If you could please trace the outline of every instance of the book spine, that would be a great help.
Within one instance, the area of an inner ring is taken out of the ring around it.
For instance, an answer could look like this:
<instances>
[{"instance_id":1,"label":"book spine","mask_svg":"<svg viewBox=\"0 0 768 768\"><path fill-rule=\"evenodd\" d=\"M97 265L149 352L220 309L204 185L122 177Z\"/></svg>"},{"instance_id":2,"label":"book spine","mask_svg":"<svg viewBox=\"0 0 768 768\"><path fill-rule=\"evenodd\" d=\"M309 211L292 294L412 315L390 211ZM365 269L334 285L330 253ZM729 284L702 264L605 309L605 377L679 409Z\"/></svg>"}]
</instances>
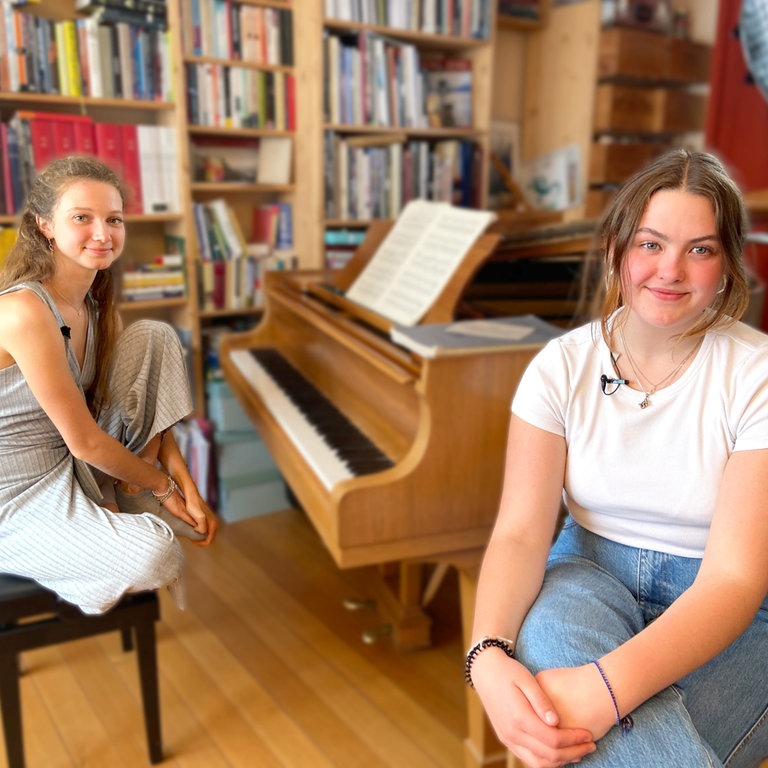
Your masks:
<instances>
[{"instance_id":1,"label":"book spine","mask_svg":"<svg viewBox=\"0 0 768 768\"><path fill-rule=\"evenodd\" d=\"M136 125L128 123L120 126L121 141L123 152L123 178L127 196L125 209L126 213L142 213L144 209L141 182L141 167L138 143L138 130Z\"/></svg>"},{"instance_id":2,"label":"book spine","mask_svg":"<svg viewBox=\"0 0 768 768\"><path fill-rule=\"evenodd\" d=\"M122 178L124 178L123 156L121 147L122 141L121 126L114 123L95 123L94 130L96 156L115 171Z\"/></svg>"},{"instance_id":3,"label":"book spine","mask_svg":"<svg viewBox=\"0 0 768 768\"><path fill-rule=\"evenodd\" d=\"M63 56L65 60L67 84L68 90L67 95L75 96L79 96L83 95L82 84L82 76L80 64L80 57L78 47L78 37L76 23L72 20L66 20L62 22L63 30Z\"/></svg>"},{"instance_id":4,"label":"book spine","mask_svg":"<svg viewBox=\"0 0 768 768\"><path fill-rule=\"evenodd\" d=\"M15 46L15 29L14 14L18 12L13 9L8 3L3 3L2 7L5 35L5 59L7 63L7 87L9 91L16 92L20 90L19 66Z\"/></svg>"},{"instance_id":5,"label":"book spine","mask_svg":"<svg viewBox=\"0 0 768 768\"><path fill-rule=\"evenodd\" d=\"M0 180L2 187L2 213L6 215L14 213L13 187L11 179L11 166L9 157L8 138L8 125L5 123L0 123L0 159L2 163L2 177Z\"/></svg>"},{"instance_id":6,"label":"book spine","mask_svg":"<svg viewBox=\"0 0 768 768\"><path fill-rule=\"evenodd\" d=\"M74 138L74 151L81 154L96 155L96 145L94 127L93 121L77 121L72 123Z\"/></svg>"},{"instance_id":7,"label":"book spine","mask_svg":"<svg viewBox=\"0 0 768 768\"><path fill-rule=\"evenodd\" d=\"M26 191L23 184L21 151L20 150L20 129L17 122L13 118L7 125L7 154L10 191L8 195L10 212L15 214L20 212L22 204Z\"/></svg>"}]
</instances>

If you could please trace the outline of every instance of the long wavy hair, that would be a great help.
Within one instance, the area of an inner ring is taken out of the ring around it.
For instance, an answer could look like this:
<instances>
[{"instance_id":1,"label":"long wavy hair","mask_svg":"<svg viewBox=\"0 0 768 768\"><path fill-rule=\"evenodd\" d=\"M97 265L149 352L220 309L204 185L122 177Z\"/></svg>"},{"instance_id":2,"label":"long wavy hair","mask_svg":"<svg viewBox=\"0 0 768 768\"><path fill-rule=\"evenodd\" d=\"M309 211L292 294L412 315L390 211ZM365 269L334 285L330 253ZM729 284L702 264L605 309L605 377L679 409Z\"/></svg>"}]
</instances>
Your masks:
<instances>
[{"instance_id":1,"label":"long wavy hair","mask_svg":"<svg viewBox=\"0 0 768 768\"><path fill-rule=\"evenodd\" d=\"M0 270L0 290L24 282L43 282L52 278L56 270L56 260L48 240L37 224L37 217L50 221L65 191L72 183L83 180L91 180L109 184L117 190L124 206L125 194L119 177L110 167L94 157L74 155L54 160L36 177L31 186L22 212L16 241ZM97 272L89 293L97 305L97 331L96 358L99 362L94 380L85 395L91 413L97 414L106 400L106 384L119 325L111 267Z\"/></svg>"},{"instance_id":2,"label":"long wavy hair","mask_svg":"<svg viewBox=\"0 0 768 768\"><path fill-rule=\"evenodd\" d=\"M714 210L717 236L724 256L723 284L709 308L680 338L697 338L716 326L732 324L742 317L747 308L750 290L743 255L748 222L747 211L740 191L720 160L709 152L674 149L662 154L624 183L602 216L596 231L596 241L587 261L584 285L585 295L592 296L592 316L599 319L602 336L610 347L610 317L627 302L621 286L626 256L651 197L660 190L681 190L705 197L711 202Z\"/></svg>"}]
</instances>

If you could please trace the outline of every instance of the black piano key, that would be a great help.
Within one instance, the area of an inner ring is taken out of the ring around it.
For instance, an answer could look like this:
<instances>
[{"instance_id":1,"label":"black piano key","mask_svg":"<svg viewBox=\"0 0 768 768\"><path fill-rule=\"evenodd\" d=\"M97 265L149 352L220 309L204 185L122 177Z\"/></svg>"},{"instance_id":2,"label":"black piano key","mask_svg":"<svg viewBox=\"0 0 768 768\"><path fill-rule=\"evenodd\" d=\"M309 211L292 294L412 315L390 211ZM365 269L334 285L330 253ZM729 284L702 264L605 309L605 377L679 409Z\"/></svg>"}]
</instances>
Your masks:
<instances>
[{"instance_id":1,"label":"black piano key","mask_svg":"<svg viewBox=\"0 0 768 768\"><path fill-rule=\"evenodd\" d=\"M330 401L275 349L251 349L251 353L293 403L320 434L329 447L349 468L355 476L381 471L393 466L393 462Z\"/></svg>"}]
</instances>

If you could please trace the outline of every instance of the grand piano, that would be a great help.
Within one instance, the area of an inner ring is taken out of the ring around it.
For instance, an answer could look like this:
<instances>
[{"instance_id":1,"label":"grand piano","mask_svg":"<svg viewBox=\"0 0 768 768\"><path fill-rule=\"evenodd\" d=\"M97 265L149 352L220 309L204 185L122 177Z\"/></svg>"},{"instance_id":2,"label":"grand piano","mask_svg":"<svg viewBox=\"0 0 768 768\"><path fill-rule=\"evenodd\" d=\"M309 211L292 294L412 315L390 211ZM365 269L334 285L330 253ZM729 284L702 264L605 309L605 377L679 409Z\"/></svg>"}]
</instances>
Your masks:
<instances>
[{"instance_id":1,"label":"grand piano","mask_svg":"<svg viewBox=\"0 0 768 768\"><path fill-rule=\"evenodd\" d=\"M224 336L219 357L228 382L260 433L291 490L340 568L371 566L378 576L369 585L398 647L411 648L429 644L431 619L424 608L448 566L457 567L461 576L463 625L468 634L474 598L474 578L495 517L501 488L509 407L518 380L536 349L510 346L488 351L423 358L390 341L390 321L346 299L345 294L384 239L393 222L375 222L346 268L335 274L319 271L270 272L266 275L264 316L253 330ZM477 241L421 322L438 323L468 317L537 312L556 324L568 325L573 317L579 268L591 237L590 224L511 233L503 221ZM468 699L467 765L490 765L499 751L475 698Z\"/></svg>"},{"instance_id":2,"label":"grand piano","mask_svg":"<svg viewBox=\"0 0 768 768\"><path fill-rule=\"evenodd\" d=\"M403 648L428 644L430 618L422 608L424 592L419 569L408 564L448 562L451 554L483 549L495 517L500 490L509 406L515 386L535 350L505 347L489 353L448 355L427 360L389 341L390 321L344 298L347 289L364 268L393 224L384 221L371 224L366 238L344 270L334 274L318 271L275 271L266 274L264 316L254 330L226 335L219 349L222 369L234 392L256 426L294 496L340 568L398 563L399 584L385 583L376 597L393 627L395 642ZM489 304L488 294L476 285L479 274L498 256L503 234L497 231L480 236L421 322L439 323L474 314L467 296L474 292L475 302Z\"/></svg>"}]
</instances>

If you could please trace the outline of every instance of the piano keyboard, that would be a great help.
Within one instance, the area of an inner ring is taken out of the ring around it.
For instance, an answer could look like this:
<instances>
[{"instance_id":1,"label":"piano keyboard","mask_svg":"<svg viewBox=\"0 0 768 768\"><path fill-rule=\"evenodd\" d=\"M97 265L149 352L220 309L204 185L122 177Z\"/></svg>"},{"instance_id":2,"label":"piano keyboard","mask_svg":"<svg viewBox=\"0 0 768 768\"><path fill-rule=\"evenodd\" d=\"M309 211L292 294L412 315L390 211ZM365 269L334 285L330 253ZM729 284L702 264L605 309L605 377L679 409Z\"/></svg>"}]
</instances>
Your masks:
<instances>
[{"instance_id":1,"label":"piano keyboard","mask_svg":"<svg viewBox=\"0 0 768 768\"><path fill-rule=\"evenodd\" d=\"M393 466L393 462L364 435L347 417L276 350L268 348L231 350L231 359L267 407L270 412L328 490L340 481L360 475L381 471Z\"/></svg>"}]
</instances>

